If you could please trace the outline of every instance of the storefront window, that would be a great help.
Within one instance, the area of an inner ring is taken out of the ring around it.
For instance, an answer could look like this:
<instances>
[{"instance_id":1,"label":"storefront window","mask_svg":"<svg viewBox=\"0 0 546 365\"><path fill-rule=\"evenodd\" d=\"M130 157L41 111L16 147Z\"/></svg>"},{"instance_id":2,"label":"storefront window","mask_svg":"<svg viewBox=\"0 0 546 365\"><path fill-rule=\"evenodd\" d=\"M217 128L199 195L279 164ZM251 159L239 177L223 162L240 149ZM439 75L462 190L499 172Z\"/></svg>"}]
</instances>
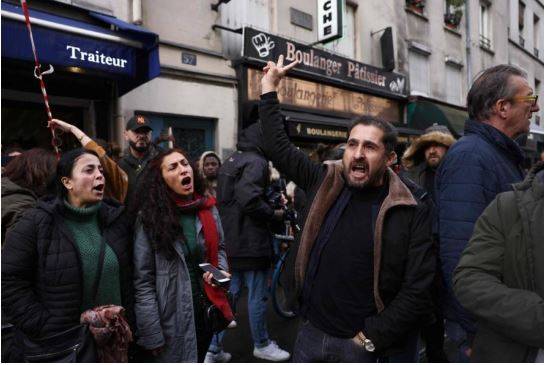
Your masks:
<instances>
[{"instance_id":1,"label":"storefront window","mask_svg":"<svg viewBox=\"0 0 546 365\"><path fill-rule=\"evenodd\" d=\"M409 52L409 72L410 78L411 94L416 95L424 95L426 96L430 94L430 82L429 61L428 56L411 50Z\"/></svg>"},{"instance_id":2,"label":"storefront window","mask_svg":"<svg viewBox=\"0 0 546 365\"><path fill-rule=\"evenodd\" d=\"M457 105L461 104L462 92L462 75L460 69L446 64L446 89L446 101L452 104L456 104Z\"/></svg>"}]
</instances>

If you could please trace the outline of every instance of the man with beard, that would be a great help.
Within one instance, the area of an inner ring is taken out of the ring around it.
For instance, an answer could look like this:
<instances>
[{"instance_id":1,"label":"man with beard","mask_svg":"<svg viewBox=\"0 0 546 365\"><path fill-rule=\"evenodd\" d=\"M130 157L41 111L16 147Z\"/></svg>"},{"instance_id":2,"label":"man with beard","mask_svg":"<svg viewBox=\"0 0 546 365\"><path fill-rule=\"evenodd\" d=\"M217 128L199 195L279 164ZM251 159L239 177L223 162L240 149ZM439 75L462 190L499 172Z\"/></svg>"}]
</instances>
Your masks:
<instances>
[{"instance_id":1,"label":"man with beard","mask_svg":"<svg viewBox=\"0 0 546 365\"><path fill-rule=\"evenodd\" d=\"M218 171L221 166L221 161L219 156L213 151L205 151L201 156L198 162L198 168L199 172L204 179L206 183L206 188L209 193L215 197L216 197L216 191L218 175Z\"/></svg>"},{"instance_id":2,"label":"man with beard","mask_svg":"<svg viewBox=\"0 0 546 365\"><path fill-rule=\"evenodd\" d=\"M404 153L402 159L403 166L406 170L402 174L407 176L426 190L434 200L434 182L436 170L450 146L456 141L451 134L447 127L435 124L426 129L424 134L417 138L413 142Z\"/></svg>"},{"instance_id":3,"label":"man with beard","mask_svg":"<svg viewBox=\"0 0 546 365\"><path fill-rule=\"evenodd\" d=\"M402 164L406 170L401 172L401 176L409 178L425 189L433 201L435 198L435 193L434 184L437 166L439 166L446 152L455 141L447 127L435 124L426 129L424 134L415 140L413 142L404 153L402 159ZM433 313L429 321L424 321L421 333L423 339L426 345L426 353L428 362L447 362L447 358L444 350L444 333L443 314L441 302L441 297L444 290L439 262L438 243L435 224L433 230L435 232L434 236L433 247L437 263L437 269L433 285L431 288L431 293L434 305Z\"/></svg>"},{"instance_id":4,"label":"man with beard","mask_svg":"<svg viewBox=\"0 0 546 365\"><path fill-rule=\"evenodd\" d=\"M159 153L158 149L151 143L152 131L149 120L141 115L137 115L130 118L126 125L126 129L124 133L125 140L128 142L129 146L124 153L124 156L118 161L118 165L126 172L128 179L128 188L126 201L126 205L129 205L137 186L139 176L149 161Z\"/></svg>"},{"instance_id":5,"label":"man with beard","mask_svg":"<svg viewBox=\"0 0 546 365\"><path fill-rule=\"evenodd\" d=\"M403 362L416 362L419 321L430 311L429 288L433 278L435 264L431 249L431 218L429 206L423 202L418 194L414 194L388 166L394 161L397 133L391 124L365 115L355 120L349 130L349 136L342 160L322 164L313 162L290 142L285 131L276 90L281 79L295 63L283 67L283 55L277 63L269 62L264 69L261 100L259 111L264 137L264 151L277 168L306 192L308 204L303 213L304 228L297 239L300 247L292 247L291 252L298 252L295 261L295 282L302 320L294 350L293 362L374 362L380 361Z\"/></svg>"}]
</instances>

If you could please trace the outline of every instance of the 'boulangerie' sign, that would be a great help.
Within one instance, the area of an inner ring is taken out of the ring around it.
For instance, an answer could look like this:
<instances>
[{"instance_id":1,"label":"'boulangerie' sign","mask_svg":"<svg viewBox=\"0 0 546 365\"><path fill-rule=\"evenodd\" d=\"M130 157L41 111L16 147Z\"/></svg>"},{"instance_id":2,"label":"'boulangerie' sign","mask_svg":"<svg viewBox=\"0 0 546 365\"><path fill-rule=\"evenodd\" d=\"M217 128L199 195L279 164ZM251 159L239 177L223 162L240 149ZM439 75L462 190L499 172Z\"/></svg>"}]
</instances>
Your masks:
<instances>
[{"instance_id":1,"label":"'boulangerie' sign","mask_svg":"<svg viewBox=\"0 0 546 365\"><path fill-rule=\"evenodd\" d=\"M405 97L407 93L407 86L406 75L385 71L379 68L335 55L328 52L250 28L244 27L243 40L243 57L263 61L276 61L279 55L283 54L287 63L298 59L299 63L294 69L307 73L329 78L389 94Z\"/></svg>"},{"instance_id":2,"label":"'boulangerie' sign","mask_svg":"<svg viewBox=\"0 0 546 365\"><path fill-rule=\"evenodd\" d=\"M362 115L368 115L381 118L390 122L396 123L400 123L400 106L397 101L368 94L360 93L310 81L287 76L282 79L278 88L278 96L281 103L291 105L325 111L340 112L351 114L355 116ZM262 72L254 69L248 68L247 73L248 84L247 91L248 100L260 100L261 88L260 81L262 76Z\"/></svg>"}]
</instances>

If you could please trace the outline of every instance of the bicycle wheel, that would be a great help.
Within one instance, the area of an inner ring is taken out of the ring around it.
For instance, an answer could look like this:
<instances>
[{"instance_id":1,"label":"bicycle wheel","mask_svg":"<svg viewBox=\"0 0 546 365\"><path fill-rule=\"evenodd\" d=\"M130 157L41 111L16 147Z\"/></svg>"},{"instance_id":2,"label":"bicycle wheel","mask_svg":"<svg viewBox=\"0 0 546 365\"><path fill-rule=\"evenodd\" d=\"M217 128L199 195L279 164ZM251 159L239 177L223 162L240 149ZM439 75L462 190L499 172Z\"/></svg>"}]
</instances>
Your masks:
<instances>
[{"instance_id":1,"label":"bicycle wheel","mask_svg":"<svg viewBox=\"0 0 546 365\"><path fill-rule=\"evenodd\" d=\"M286 252L281 255L276 265L272 280L271 289L272 302L275 312L280 316L287 319L296 317L296 314L288 308L288 296L280 280L280 277L285 265L285 260L288 252Z\"/></svg>"}]
</instances>

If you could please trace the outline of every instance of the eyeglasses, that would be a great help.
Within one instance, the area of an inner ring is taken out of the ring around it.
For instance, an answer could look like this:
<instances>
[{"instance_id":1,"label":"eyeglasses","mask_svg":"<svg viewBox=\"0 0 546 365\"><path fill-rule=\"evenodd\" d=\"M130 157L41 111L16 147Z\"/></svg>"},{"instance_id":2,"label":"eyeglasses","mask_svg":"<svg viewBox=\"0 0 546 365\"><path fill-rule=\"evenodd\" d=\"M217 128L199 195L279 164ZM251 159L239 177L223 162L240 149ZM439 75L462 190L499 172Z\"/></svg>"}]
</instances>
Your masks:
<instances>
[{"instance_id":1,"label":"eyeglasses","mask_svg":"<svg viewBox=\"0 0 546 365\"><path fill-rule=\"evenodd\" d=\"M535 106L537 103L538 99L538 95L531 95L527 96L520 96L514 97L510 100L515 101L528 101L532 102L532 106Z\"/></svg>"}]
</instances>

